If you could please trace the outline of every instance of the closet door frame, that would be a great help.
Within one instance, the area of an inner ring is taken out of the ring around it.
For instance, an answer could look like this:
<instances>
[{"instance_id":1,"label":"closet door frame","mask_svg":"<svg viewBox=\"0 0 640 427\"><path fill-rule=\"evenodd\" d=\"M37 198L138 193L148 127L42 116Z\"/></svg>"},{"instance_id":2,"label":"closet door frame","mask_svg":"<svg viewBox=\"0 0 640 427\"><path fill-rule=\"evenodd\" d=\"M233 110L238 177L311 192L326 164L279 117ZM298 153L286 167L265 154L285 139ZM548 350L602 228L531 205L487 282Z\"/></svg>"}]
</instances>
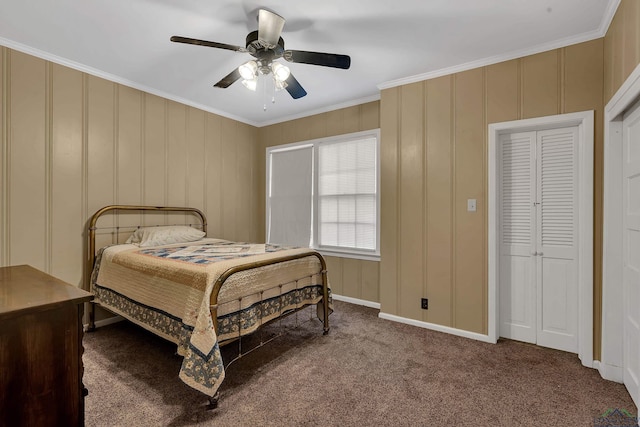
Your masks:
<instances>
[{"instance_id":1,"label":"closet door frame","mask_svg":"<svg viewBox=\"0 0 640 427\"><path fill-rule=\"evenodd\" d=\"M497 147L500 134L533 131L538 131L556 128L578 126L578 204L579 208L578 227L580 238L578 254L578 356L584 366L593 367L593 208L594 110L580 112L535 118L490 124L488 131L489 148L488 161L488 275L489 340L496 343L499 336L499 245L499 220L500 208L498 204L500 184L498 180L499 155Z\"/></svg>"}]
</instances>

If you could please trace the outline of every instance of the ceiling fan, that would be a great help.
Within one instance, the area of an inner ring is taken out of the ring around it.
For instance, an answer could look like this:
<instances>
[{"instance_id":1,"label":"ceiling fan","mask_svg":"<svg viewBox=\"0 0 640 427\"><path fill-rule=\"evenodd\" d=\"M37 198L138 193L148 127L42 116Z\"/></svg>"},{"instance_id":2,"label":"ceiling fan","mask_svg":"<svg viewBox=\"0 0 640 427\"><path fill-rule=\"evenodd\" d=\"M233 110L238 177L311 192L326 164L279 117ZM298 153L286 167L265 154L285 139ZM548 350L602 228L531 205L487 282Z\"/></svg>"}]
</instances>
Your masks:
<instances>
[{"instance_id":1,"label":"ceiling fan","mask_svg":"<svg viewBox=\"0 0 640 427\"><path fill-rule=\"evenodd\" d=\"M284 41L280 35L285 23L284 18L268 10L260 9L258 13L258 30L249 33L246 37L246 47L239 46L178 36L172 36L170 40L174 42L212 47L240 52L246 52L255 58L241 65L219 81L214 86L220 88L226 88L241 78L244 85L251 90L256 90L258 76L272 73L276 90L285 89L295 100L308 94L305 90L290 72L289 68L275 60L282 58L289 62L309 64L344 69L349 69L351 60L349 56L337 54L284 49Z\"/></svg>"}]
</instances>

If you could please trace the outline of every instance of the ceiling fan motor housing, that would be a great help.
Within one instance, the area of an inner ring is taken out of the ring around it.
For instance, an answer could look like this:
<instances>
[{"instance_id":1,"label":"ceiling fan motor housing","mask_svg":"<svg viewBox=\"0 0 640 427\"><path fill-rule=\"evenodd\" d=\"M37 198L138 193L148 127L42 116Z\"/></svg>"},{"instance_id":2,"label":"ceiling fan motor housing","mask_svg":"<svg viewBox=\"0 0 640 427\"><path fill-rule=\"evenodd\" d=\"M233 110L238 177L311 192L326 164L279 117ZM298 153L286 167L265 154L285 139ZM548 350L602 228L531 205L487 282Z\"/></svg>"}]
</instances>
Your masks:
<instances>
[{"instance_id":1,"label":"ceiling fan motor housing","mask_svg":"<svg viewBox=\"0 0 640 427\"><path fill-rule=\"evenodd\" d=\"M248 52L258 60L258 67L262 74L269 74L267 69L271 64L273 60L282 57L284 50L284 41L282 37L279 37L278 44L274 46L265 45L263 41L258 38L258 31L253 31L248 34L246 38L246 48ZM262 67L267 67L263 71Z\"/></svg>"}]
</instances>

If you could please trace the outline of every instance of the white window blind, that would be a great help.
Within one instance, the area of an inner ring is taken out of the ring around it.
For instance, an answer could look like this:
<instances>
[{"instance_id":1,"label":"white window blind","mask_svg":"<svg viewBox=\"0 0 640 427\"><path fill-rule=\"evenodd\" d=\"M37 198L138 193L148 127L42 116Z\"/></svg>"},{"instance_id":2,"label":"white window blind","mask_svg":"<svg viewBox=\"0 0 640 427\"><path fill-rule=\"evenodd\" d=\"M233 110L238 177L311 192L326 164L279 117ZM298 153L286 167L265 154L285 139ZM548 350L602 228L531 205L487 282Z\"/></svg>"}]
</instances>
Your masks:
<instances>
[{"instance_id":1,"label":"white window blind","mask_svg":"<svg viewBox=\"0 0 640 427\"><path fill-rule=\"evenodd\" d=\"M377 149L377 138L367 138L342 142L326 143L318 146L318 246L325 247L355 249L375 251L377 240L377 169L376 165Z\"/></svg>"},{"instance_id":2,"label":"white window blind","mask_svg":"<svg viewBox=\"0 0 640 427\"><path fill-rule=\"evenodd\" d=\"M311 238L313 173L313 146L309 145L302 147L270 152L268 211L268 233L267 242L272 243L309 247Z\"/></svg>"}]
</instances>

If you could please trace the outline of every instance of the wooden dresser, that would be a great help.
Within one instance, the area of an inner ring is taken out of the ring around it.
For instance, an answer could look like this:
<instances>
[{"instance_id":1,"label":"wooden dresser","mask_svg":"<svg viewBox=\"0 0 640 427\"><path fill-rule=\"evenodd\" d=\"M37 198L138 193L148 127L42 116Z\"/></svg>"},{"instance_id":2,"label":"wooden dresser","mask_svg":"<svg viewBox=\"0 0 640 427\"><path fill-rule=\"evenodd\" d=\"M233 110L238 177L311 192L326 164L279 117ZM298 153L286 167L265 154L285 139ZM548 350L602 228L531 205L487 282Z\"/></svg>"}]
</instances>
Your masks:
<instances>
[{"instance_id":1,"label":"wooden dresser","mask_svg":"<svg viewBox=\"0 0 640 427\"><path fill-rule=\"evenodd\" d=\"M79 426L84 424L84 388L82 382L83 369L82 360L82 323L83 303L91 300L93 296L87 292L53 277L27 265L0 268L0 426Z\"/></svg>"}]
</instances>

